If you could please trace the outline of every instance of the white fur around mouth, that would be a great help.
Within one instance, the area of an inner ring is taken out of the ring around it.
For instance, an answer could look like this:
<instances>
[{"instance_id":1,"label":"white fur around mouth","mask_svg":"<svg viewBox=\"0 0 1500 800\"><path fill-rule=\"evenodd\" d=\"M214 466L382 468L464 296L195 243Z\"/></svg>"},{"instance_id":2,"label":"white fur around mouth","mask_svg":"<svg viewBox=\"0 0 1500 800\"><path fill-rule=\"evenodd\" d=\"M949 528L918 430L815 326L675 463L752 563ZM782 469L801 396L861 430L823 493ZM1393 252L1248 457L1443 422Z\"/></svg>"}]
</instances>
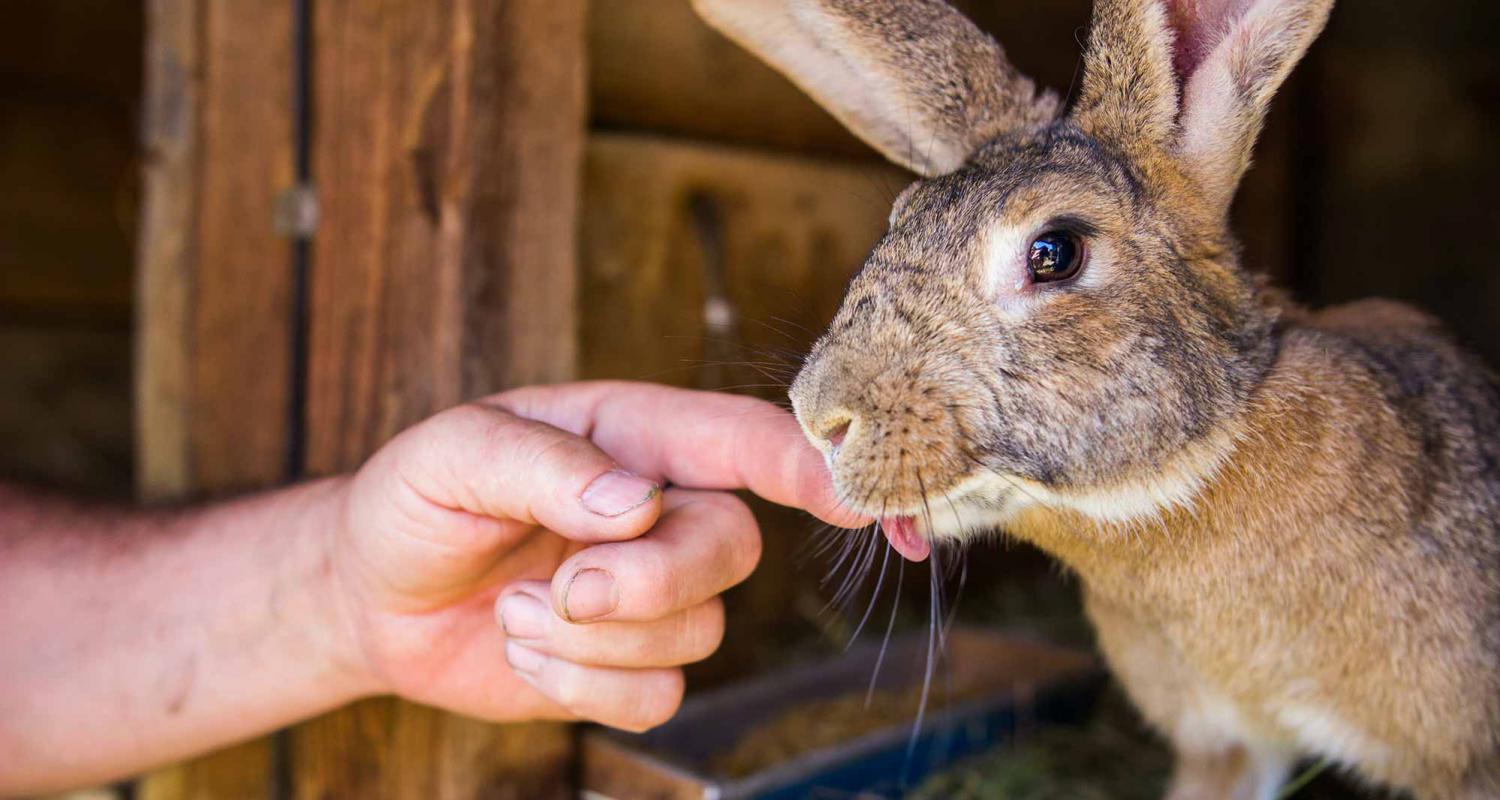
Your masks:
<instances>
[{"instance_id":1,"label":"white fur around mouth","mask_svg":"<svg viewBox=\"0 0 1500 800\"><path fill-rule=\"evenodd\" d=\"M1212 482L1235 448L1235 435L1226 429L1204 437L1143 478L1090 489L1060 489L1021 477L988 470L977 471L943 492L930 493L925 501L912 507L885 507L872 514L883 517L906 516L914 519L917 531L930 542L942 540L963 541L999 530L1026 508L1038 505L1057 510L1067 510L1102 523L1128 523L1155 518L1170 508L1192 508L1204 488Z\"/></svg>"},{"instance_id":2,"label":"white fur around mouth","mask_svg":"<svg viewBox=\"0 0 1500 800\"><path fill-rule=\"evenodd\" d=\"M910 507L895 508L885 507L875 515L893 528L886 532L899 553L915 561L925 557L923 546L941 540L964 541L979 535L993 532L1028 504L1019 501L1025 497L1016 484L990 473L976 473L946 491L929 495L923 502ZM924 543L909 541L912 536L919 537Z\"/></svg>"}]
</instances>

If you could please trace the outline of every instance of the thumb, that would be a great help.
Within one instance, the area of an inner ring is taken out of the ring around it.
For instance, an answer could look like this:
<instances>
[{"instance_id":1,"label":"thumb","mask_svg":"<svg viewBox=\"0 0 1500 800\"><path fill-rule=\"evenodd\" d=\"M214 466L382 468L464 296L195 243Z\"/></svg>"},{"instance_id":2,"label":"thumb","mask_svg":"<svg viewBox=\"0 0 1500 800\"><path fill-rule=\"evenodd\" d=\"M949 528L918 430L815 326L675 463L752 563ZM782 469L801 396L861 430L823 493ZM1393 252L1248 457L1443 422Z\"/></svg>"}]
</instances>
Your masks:
<instances>
[{"instance_id":1,"label":"thumb","mask_svg":"<svg viewBox=\"0 0 1500 800\"><path fill-rule=\"evenodd\" d=\"M652 527L661 511L661 491L655 479L627 472L588 439L541 422L520 417L498 408L467 404L442 413L398 436L391 447L401 477L419 494L436 505L489 517L542 526L569 539L585 542L617 541L634 538Z\"/></svg>"}]
</instances>

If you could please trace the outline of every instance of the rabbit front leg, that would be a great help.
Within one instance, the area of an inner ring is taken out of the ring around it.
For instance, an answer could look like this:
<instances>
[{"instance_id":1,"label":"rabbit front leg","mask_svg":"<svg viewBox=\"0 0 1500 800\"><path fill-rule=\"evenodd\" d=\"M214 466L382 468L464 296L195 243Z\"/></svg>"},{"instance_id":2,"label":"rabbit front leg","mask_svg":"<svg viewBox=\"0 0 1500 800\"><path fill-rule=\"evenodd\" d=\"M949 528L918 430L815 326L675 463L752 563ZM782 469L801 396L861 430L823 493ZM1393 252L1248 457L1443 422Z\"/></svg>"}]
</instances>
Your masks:
<instances>
[{"instance_id":1,"label":"rabbit front leg","mask_svg":"<svg viewBox=\"0 0 1500 800\"><path fill-rule=\"evenodd\" d=\"M1232 704L1205 685L1166 637L1122 607L1091 592L1086 594L1086 611L1096 629L1101 648L1114 673L1146 720L1172 742L1176 763L1166 800L1271 800L1286 779L1295 755L1284 747L1258 741L1246 730Z\"/></svg>"}]
</instances>

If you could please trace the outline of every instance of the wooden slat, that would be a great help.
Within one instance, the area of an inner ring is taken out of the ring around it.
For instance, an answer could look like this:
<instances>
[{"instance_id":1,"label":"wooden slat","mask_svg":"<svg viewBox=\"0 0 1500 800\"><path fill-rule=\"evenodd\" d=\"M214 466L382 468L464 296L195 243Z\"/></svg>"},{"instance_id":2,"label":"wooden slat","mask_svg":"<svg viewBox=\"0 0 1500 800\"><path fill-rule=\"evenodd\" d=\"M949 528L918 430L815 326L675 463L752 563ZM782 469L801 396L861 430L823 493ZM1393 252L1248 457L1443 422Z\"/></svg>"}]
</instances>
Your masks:
<instances>
[{"instance_id":1,"label":"wooden slat","mask_svg":"<svg viewBox=\"0 0 1500 800\"><path fill-rule=\"evenodd\" d=\"M293 37L292 3L281 0L222 0L206 5L204 79L197 267L194 284L192 455L198 491L221 492L268 485L284 480L289 380L291 293L290 244L275 230L274 211L278 194L294 184L292 101Z\"/></svg>"},{"instance_id":2,"label":"wooden slat","mask_svg":"<svg viewBox=\"0 0 1500 800\"><path fill-rule=\"evenodd\" d=\"M825 327L841 299L846 282L884 230L891 200L912 178L883 163L820 160L626 135L594 135L589 144L584 195L581 310L581 375L590 378L633 378L711 389L737 389L784 402L786 382L814 336ZM814 571L796 571L795 554L817 523L804 514L757 503L766 543L762 565L748 583L729 595L729 632L722 652L690 674L700 684L747 673L764 664L797 616L798 595L818 607Z\"/></svg>"},{"instance_id":3,"label":"wooden slat","mask_svg":"<svg viewBox=\"0 0 1500 800\"><path fill-rule=\"evenodd\" d=\"M456 0L430 3L320 0L315 17L316 132L314 167L323 216L314 242L307 459L314 474L352 468L398 430L467 397L522 383L568 378L574 367L575 222L584 124L584 15L581 0ZM572 736L564 725L492 726L386 699L356 705L301 726L292 733L293 791L300 797L566 797Z\"/></svg>"},{"instance_id":4,"label":"wooden slat","mask_svg":"<svg viewBox=\"0 0 1500 800\"><path fill-rule=\"evenodd\" d=\"M145 196L140 243L137 404L139 490L146 500L172 499L274 484L282 480L288 426L291 313L289 247L274 231L272 210L277 194L291 184L293 130L290 115L292 29L289 4L275 0L153 0L148 11ZM139 795L149 799L270 797L273 786L273 746L263 738L152 775L142 782Z\"/></svg>"},{"instance_id":5,"label":"wooden slat","mask_svg":"<svg viewBox=\"0 0 1500 800\"><path fill-rule=\"evenodd\" d=\"M145 160L138 256L136 339L138 369L136 386L137 480L142 495L148 499L183 495L190 489L189 428L190 380L190 286L196 255L196 224L194 210L199 194L198 167L201 45L198 3L194 0L154 0L148 5L145 86L144 142Z\"/></svg>"}]
</instances>

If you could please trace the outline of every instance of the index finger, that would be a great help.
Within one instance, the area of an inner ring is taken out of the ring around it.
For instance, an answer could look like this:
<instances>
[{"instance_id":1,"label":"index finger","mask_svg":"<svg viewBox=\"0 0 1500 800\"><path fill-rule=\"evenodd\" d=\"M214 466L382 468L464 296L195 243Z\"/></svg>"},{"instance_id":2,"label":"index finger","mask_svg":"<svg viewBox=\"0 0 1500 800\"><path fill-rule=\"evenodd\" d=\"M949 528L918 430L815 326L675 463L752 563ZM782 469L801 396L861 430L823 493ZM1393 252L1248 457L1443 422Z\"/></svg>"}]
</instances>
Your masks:
<instances>
[{"instance_id":1,"label":"index finger","mask_svg":"<svg viewBox=\"0 0 1500 800\"><path fill-rule=\"evenodd\" d=\"M809 444L792 414L766 401L746 396L691 390L641 383L603 381L523 388L488 399L516 415L541 421L589 438L633 473L659 478L684 488L720 490L746 489L771 502L804 509L827 522L844 527L858 527L870 520L849 510L839 501L822 454Z\"/></svg>"}]
</instances>

